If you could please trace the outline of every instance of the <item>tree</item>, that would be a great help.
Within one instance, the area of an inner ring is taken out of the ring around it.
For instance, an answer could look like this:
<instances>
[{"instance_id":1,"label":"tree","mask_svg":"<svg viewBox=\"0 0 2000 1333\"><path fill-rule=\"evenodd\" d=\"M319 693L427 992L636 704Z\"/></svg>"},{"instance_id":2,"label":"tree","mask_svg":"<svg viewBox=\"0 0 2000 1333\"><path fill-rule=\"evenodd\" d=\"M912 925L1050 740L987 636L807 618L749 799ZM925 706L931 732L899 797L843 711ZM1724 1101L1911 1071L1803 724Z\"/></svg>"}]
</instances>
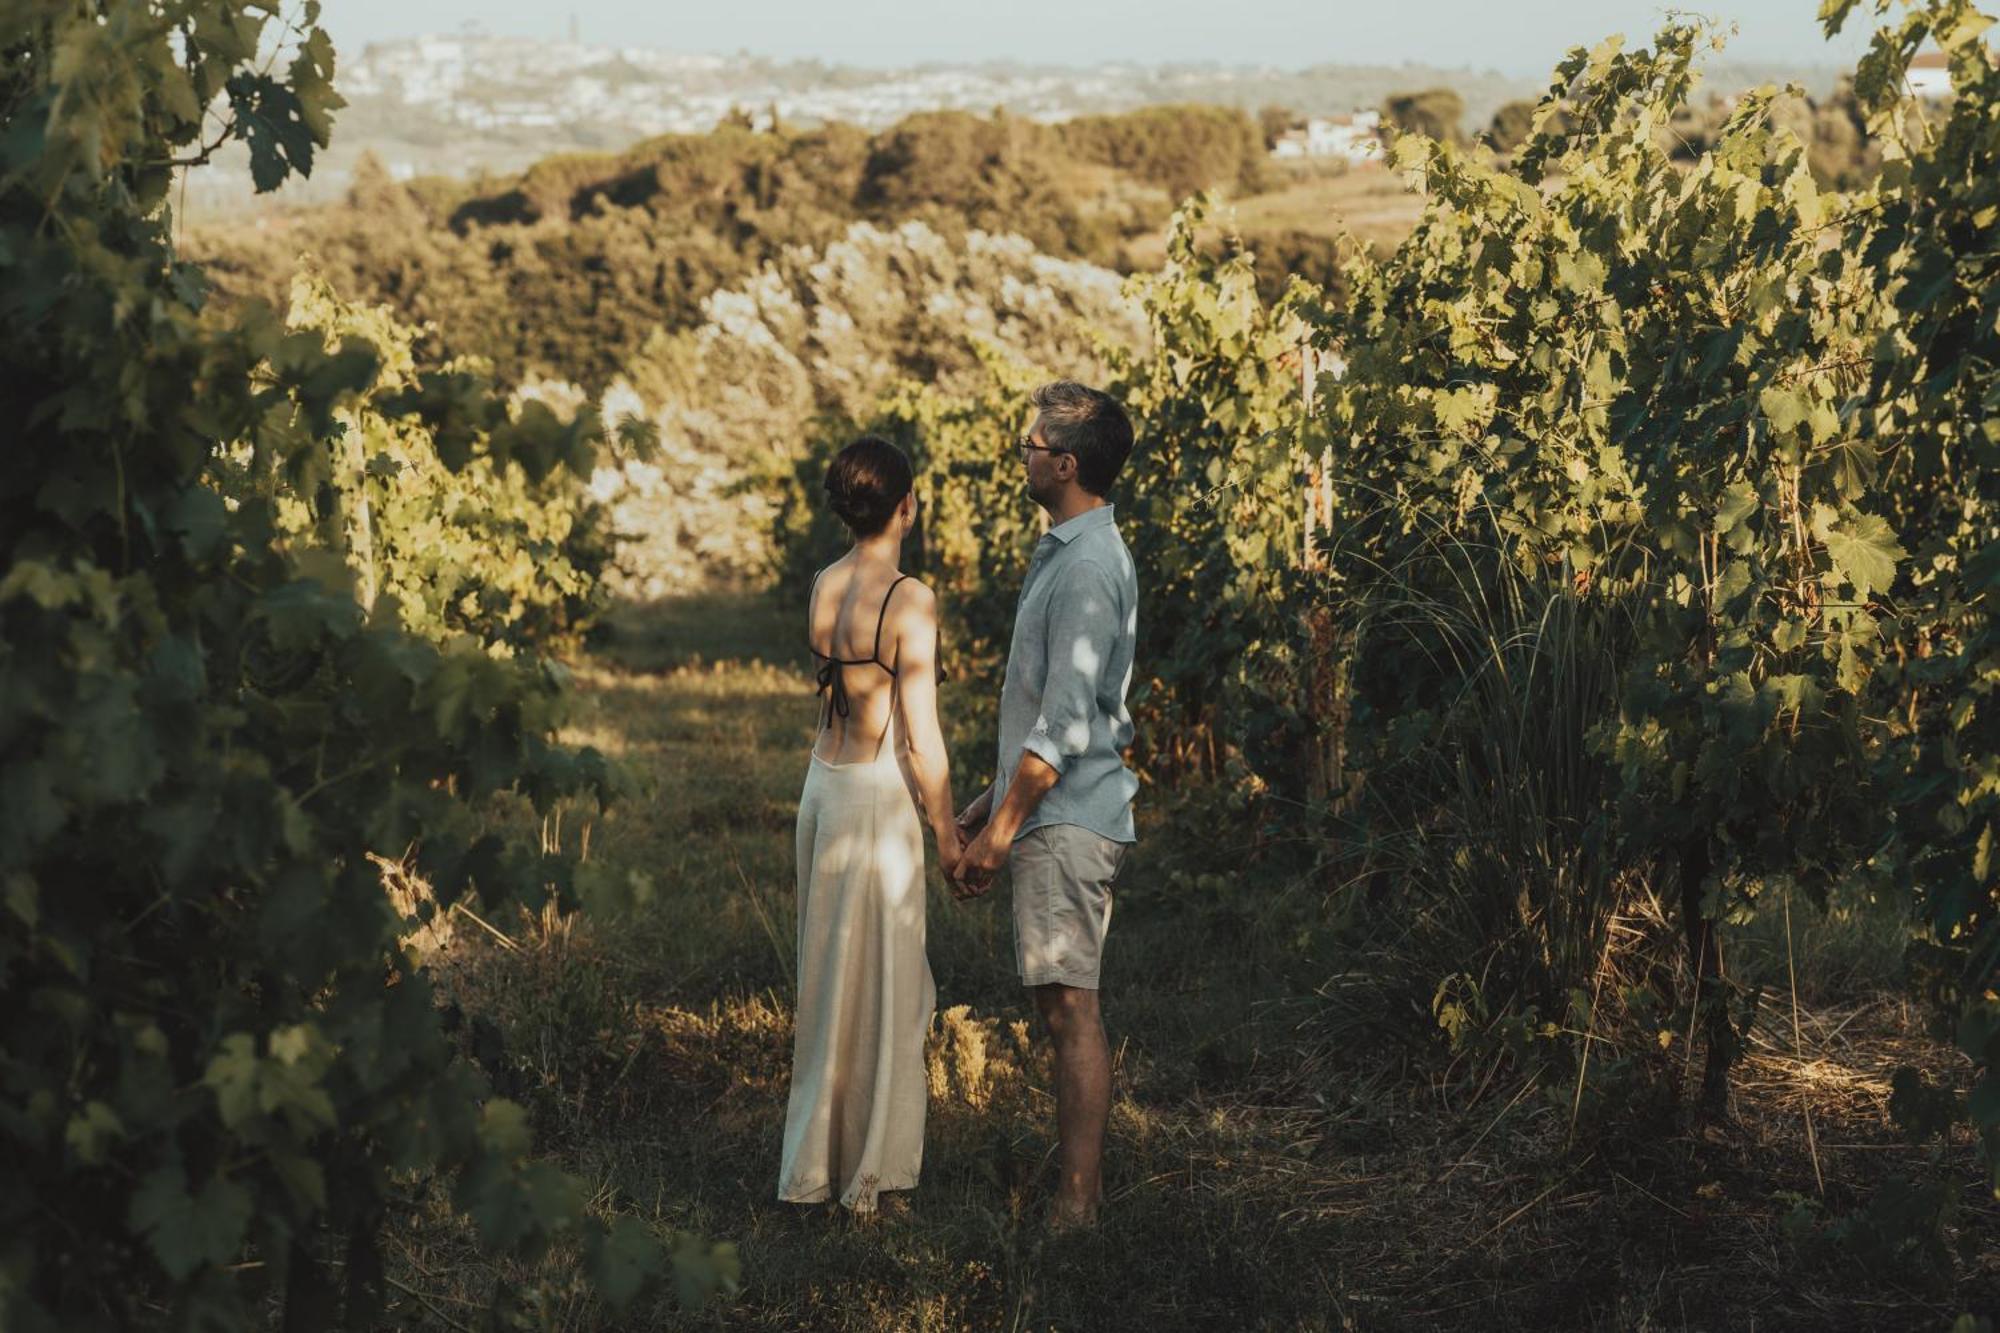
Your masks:
<instances>
[{"instance_id":1,"label":"tree","mask_svg":"<svg viewBox=\"0 0 2000 1333\"><path fill-rule=\"evenodd\" d=\"M1496 111L1485 137L1487 142L1498 152L1511 153L1527 141L1531 134L1535 103L1524 100L1513 100L1504 104Z\"/></svg>"},{"instance_id":2,"label":"tree","mask_svg":"<svg viewBox=\"0 0 2000 1333\"><path fill-rule=\"evenodd\" d=\"M1056 138L1077 158L1118 168L1166 190L1175 201L1205 189L1254 187L1266 161L1262 133L1245 112L1231 108L1195 105L1166 105L1141 108L1123 115L1079 117L1055 127Z\"/></svg>"},{"instance_id":3,"label":"tree","mask_svg":"<svg viewBox=\"0 0 2000 1333\"><path fill-rule=\"evenodd\" d=\"M1384 102L1381 112L1383 122L1400 132L1420 134L1441 142L1456 143L1463 141L1462 123L1464 115L1464 100L1455 90L1439 87L1418 92L1392 95Z\"/></svg>"},{"instance_id":4,"label":"tree","mask_svg":"<svg viewBox=\"0 0 2000 1333\"><path fill-rule=\"evenodd\" d=\"M1287 107L1271 105L1260 109L1257 114L1258 124L1263 136L1266 151L1273 149L1282 135L1295 128L1300 122L1299 117Z\"/></svg>"}]
</instances>

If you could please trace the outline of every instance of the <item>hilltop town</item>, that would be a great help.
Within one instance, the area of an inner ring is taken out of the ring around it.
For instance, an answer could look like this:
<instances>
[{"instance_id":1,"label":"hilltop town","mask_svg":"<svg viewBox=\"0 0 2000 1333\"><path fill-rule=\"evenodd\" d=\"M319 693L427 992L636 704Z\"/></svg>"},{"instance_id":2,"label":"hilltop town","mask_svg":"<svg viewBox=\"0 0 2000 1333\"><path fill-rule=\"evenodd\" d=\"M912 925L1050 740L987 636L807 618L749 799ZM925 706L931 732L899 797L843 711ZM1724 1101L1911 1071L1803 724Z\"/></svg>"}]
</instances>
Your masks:
<instances>
[{"instance_id":1,"label":"hilltop town","mask_svg":"<svg viewBox=\"0 0 2000 1333\"><path fill-rule=\"evenodd\" d=\"M976 65L928 64L888 71L738 55L700 54L583 40L573 27L566 36L550 40L468 31L369 44L340 56L340 134L311 179L288 184L285 198L301 203L339 196L362 152L372 152L394 178L512 172L554 152L616 150L636 140L664 133L701 133L734 116L757 128L841 122L878 130L922 110L996 111L1045 122L1164 103L1206 103L1246 109L1283 106L1301 118L1343 123L1411 87L1450 86L1462 96L1468 118L1482 124L1505 101L1536 93L1532 83L1497 73L1406 63L1398 66L1320 65L1299 69L1208 64L1152 66L1112 61L1084 67L993 62ZM243 163L227 155L191 180L192 202L202 209L237 207L249 198ZM1282 151L1319 156L1329 142L1321 138Z\"/></svg>"},{"instance_id":2,"label":"hilltop town","mask_svg":"<svg viewBox=\"0 0 2000 1333\"><path fill-rule=\"evenodd\" d=\"M310 204L342 196L362 155L372 153L392 176L508 174L556 152L616 150L655 134L705 132L730 117L758 128L844 122L874 131L921 110L952 109L1004 113L1044 122L1168 103L1207 103L1256 111L1279 106L1293 114L1297 128L1273 146L1279 158L1333 158L1365 163L1378 152L1373 112L1390 96L1420 88L1450 87L1462 99L1466 125L1482 127L1506 101L1539 95L1540 84L1489 70L1453 69L1411 60L1391 67L1326 62L1300 68L1107 61L1084 67L1001 61L875 69L739 54L708 54L586 39L573 22L566 33L548 38L490 34L478 29L371 43L339 53L340 131L310 177L287 184L285 201ZM180 206L196 215L234 212L252 202L246 161L234 146L190 178ZM1827 70L1729 64L1710 69L1711 84L1732 87L1797 78L1816 93L1832 86Z\"/></svg>"}]
</instances>

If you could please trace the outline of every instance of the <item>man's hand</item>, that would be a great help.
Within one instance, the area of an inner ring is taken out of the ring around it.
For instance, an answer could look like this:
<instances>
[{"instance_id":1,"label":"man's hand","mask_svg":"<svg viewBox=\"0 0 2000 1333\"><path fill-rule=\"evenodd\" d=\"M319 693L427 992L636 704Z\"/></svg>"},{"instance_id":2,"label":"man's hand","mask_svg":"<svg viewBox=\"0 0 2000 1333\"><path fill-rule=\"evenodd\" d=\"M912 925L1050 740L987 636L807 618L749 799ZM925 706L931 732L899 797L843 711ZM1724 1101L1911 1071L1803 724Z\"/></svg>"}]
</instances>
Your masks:
<instances>
[{"instance_id":1,"label":"man's hand","mask_svg":"<svg viewBox=\"0 0 2000 1333\"><path fill-rule=\"evenodd\" d=\"M994 836L995 831L982 818L980 831L966 847L957 864L953 878L954 893L962 901L982 896L991 889L1000 869L1006 865L1010 850L1008 843Z\"/></svg>"}]
</instances>

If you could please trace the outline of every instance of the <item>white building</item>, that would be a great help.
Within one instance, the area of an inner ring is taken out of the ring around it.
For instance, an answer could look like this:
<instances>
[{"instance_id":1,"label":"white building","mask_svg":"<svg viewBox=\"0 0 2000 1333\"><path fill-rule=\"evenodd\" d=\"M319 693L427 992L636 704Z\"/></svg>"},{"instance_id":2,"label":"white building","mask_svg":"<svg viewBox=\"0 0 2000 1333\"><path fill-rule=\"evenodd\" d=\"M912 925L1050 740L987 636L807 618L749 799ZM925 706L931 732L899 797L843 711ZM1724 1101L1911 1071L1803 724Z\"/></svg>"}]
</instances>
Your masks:
<instances>
[{"instance_id":1,"label":"white building","mask_svg":"<svg viewBox=\"0 0 2000 1333\"><path fill-rule=\"evenodd\" d=\"M1929 100L1947 97L1952 92L1948 57L1942 52L1932 51L1920 53L1911 60L1907 73L1907 81L1912 92L1917 98Z\"/></svg>"},{"instance_id":2,"label":"white building","mask_svg":"<svg viewBox=\"0 0 2000 1333\"><path fill-rule=\"evenodd\" d=\"M1346 117L1310 118L1302 129L1288 131L1279 136L1272 151L1273 157L1281 159L1338 158L1356 164L1380 160L1381 155L1380 118L1377 111L1362 111Z\"/></svg>"}]
</instances>

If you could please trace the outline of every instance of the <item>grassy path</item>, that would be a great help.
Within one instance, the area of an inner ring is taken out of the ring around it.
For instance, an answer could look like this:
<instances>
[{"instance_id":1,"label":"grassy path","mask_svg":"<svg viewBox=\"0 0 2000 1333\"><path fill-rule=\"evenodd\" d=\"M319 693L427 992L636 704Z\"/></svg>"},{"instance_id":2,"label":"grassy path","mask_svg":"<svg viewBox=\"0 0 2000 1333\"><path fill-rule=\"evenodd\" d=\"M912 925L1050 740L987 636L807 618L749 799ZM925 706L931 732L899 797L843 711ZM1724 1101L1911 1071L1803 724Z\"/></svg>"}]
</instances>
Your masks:
<instances>
[{"instance_id":1,"label":"grassy path","mask_svg":"<svg viewBox=\"0 0 2000 1333\"><path fill-rule=\"evenodd\" d=\"M1216 954L1195 947L1135 889L1120 903L1111 973L1134 982L1109 993L1117 1071L1109 1193L1117 1224L1086 1240L1044 1245L1039 1224L1051 1181L1052 1119L1045 1062L1028 1035L1029 1010L1013 973L1011 927L1002 893L971 906L954 903L933 874L927 944L940 995L924 1178L907 1217L859 1227L828 1209L797 1209L772 1202L789 1055L794 936L791 830L815 705L789 620L756 603L691 603L624 622L613 646L580 675L586 703L576 732L656 780L658 788L597 831L602 854L649 869L659 888L649 911L596 943L644 1022L652 1046L615 1128L579 1121L573 1141L583 1163L598 1157L628 1195L685 1200L679 1224L738 1239L745 1262L745 1299L724 1320L743 1327L1155 1327L1226 1319L1276 1284L1266 1267L1281 1226L1293 1249L1315 1226L1243 1206L1249 1185L1283 1172L1300 1127L1275 1114L1253 1124L1213 1091L1262 1059L1260 1036L1296 983L1218 936ZM950 696L956 775L965 788L990 746L965 700ZM1130 1266L1139 1255L1173 1259L1135 1287ZM1273 1315L1322 1303L1310 1289L1283 1297ZM622 1130L644 1125L647 1149L637 1152ZM1144 860L1126 873L1128 885L1145 883Z\"/></svg>"},{"instance_id":2,"label":"grassy path","mask_svg":"<svg viewBox=\"0 0 2000 1333\"><path fill-rule=\"evenodd\" d=\"M612 643L580 666L575 740L596 744L638 772L650 790L593 829L592 856L651 875L655 896L627 920L547 930L517 953L465 932L451 968L465 994L500 1017L543 1140L610 1205L739 1243L745 1284L737 1301L697 1314L652 1310L630 1326L877 1329L1488 1328L1935 1328L2000 1292L1992 1211L1970 1213L1952 1239L1978 1248L1953 1289L1924 1285L1826 1246L1819 1220L1859 1206L1886 1174L1922 1156L1898 1145L1884 1115L1890 1067L1926 1053L1897 1002L1806 1012L1807 1050L1763 1042L1743 1065L1740 1129L1714 1138L1630 1130L1630 1107L1607 1117L1626 1131L1572 1134L1572 1101L1494 1072L1443 1079L1425 1046L1431 978L1381 977L1330 944L1316 888L1210 879L1206 891L1171 884L1166 865L1220 872L1242 862L1225 824L1177 832L1158 827L1158 799L1143 807L1142 845L1125 877L1107 961L1106 1014L1116 1061L1104 1225L1093 1234L1051 1241L1039 1226L1053 1178L1049 1075L1014 975L1005 893L962 907L932 879L928 947L940 994L923 1183L907 1215L866 1224L773 1201L789 1056L793 941L791 828L814 708L792 619L760 602L711 598L623 614ZM959 787L984 771L986 710L947 693ZM598 1327L580 1298L539 1316L556 1327Z\"/></svg>"}]
</instances>

